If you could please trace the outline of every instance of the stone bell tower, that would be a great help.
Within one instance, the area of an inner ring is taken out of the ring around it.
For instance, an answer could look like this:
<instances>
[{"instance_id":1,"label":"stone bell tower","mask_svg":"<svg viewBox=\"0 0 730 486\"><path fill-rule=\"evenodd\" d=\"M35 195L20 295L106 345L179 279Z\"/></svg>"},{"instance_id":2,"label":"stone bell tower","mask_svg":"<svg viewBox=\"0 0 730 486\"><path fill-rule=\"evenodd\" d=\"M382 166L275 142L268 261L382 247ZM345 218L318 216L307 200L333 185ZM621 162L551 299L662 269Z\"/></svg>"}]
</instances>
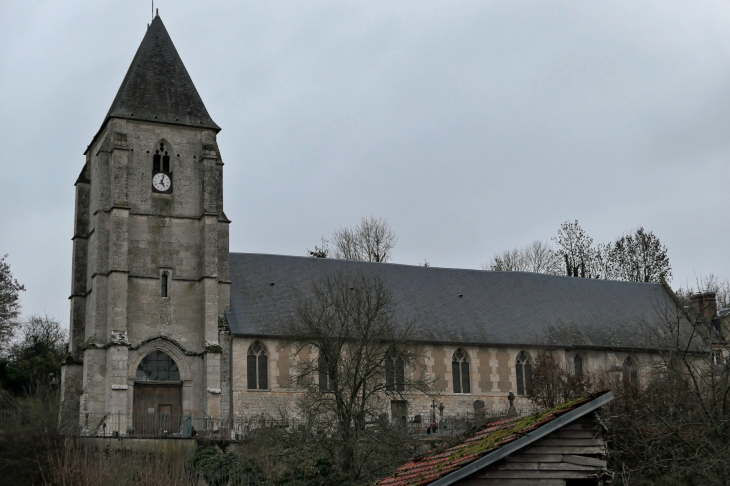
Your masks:
<instances>
[{"instance_id":1,"label":"stone bell tower","mask_svg":"<svg viewBox=\"0 0 730 486\"><path fill-rule=\"evenodd\" d=\"M216 140L220 128L210 117L159 16L153 18L104 121L85 153L85 164L77 181L73 244L70 347L71 357L62 370L62 398L67 414L103 412L125 418L115 426L121 434L133 432L138 417L160 414L222 417L229 411L225 393L221 394L221 350L218 327L230 300L228 220L223 211L223 165Z\"/></svg>"}]
</instances>

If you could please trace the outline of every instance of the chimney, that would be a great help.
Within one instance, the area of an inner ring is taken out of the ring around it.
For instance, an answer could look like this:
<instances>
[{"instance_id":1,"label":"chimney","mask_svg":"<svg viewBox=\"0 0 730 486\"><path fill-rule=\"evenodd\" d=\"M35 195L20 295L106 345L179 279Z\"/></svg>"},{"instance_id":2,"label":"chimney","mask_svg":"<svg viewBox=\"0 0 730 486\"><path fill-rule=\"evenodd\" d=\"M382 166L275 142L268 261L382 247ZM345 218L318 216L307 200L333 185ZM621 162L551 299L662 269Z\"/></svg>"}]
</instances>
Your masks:
<instances>
[{"instance_id":1,"label":"chimney","mask_svg":"<svg viewBox=\"0 0 730 486\"><path fill-rule=\"evenodd\" d=\"M695 310L699 312L710 322L717 316L717 307L716 292L705 292L692 295L692 304Z\"/></svg>"}]
</instances>

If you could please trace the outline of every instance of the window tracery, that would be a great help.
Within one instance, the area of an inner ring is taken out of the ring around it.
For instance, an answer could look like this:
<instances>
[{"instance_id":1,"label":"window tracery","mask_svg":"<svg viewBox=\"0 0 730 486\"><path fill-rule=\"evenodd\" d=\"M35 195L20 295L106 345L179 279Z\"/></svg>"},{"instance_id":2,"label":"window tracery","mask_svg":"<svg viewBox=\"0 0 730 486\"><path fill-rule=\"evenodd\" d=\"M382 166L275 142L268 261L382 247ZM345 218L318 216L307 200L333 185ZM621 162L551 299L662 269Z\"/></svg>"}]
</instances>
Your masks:
<instances>
[{"instance_id":1,"label":"window tracery","mask_svg":"<svg viewBox=\"0 0 730 486\"><path fill-rule=\"evenodd\" d=\"M529 355L522 350L517 356L515 364L517 384L517 395L522 396L529 395L532 390L532 367Z\"/></svg>"},{"instance_id":2,"label":"window tracery","mask_svg":"<svg viewBox=\"0 0 730 486\"><path fill-rule=\"evenodd\" d=\"M460 347L453 355L452 360L452 367L453 389L454 393L471 393L470 386L470 376L469 361L467 353Z\"/></svg>"},{"instance_id":3,"label":"window tracery","mask_svg":"<svg viewBox=\"0 0 730 486\"><path fill-rule=\"evenodd\" d=\"M268 389L268 359L266 349L262 343L257 340L249 347L247 359L247 379L248 389L257 390L263 390Z\"/></svg>"}]
</instances>

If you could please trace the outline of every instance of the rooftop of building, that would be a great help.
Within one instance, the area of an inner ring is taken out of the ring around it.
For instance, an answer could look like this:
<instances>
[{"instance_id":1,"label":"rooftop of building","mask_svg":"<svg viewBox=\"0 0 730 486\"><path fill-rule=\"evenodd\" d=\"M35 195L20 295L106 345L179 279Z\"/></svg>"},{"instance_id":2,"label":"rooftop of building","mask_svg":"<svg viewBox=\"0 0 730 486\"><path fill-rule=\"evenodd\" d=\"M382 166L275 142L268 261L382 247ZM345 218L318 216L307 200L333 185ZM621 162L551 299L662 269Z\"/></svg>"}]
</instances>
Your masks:
<instances>
[{"instance_id":1,"label":"rooftop of building","mask_svg":"<svg viewBox=\"0 0 730 486\"><path fill-rule=\"evenodd\" d=\"M234 335L282 337L285 323L293 317L296 303L312 294L312 284L328 275L341 271L377 274L392 288L399 317L416 321L413 340L423 342L495 345L619 348L652 348L653 326L660 325L669 313L676 315L677 307L666 286L660 283L640 283L588 279L520 272L505 272L429 267L278 255L230 253L231 289L231 309L226 315Z\"/></svg>"}]
</instances>

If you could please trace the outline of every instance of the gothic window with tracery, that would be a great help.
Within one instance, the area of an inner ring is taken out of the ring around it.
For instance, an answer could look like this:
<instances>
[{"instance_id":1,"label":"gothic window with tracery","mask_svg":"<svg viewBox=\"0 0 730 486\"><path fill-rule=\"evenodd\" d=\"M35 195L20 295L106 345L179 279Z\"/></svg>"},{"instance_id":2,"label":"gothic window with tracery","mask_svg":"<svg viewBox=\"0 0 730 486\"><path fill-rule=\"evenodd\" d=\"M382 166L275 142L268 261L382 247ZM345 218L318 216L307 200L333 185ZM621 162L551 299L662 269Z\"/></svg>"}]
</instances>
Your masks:
<instances>
[{"instance_id":1,"label":"gothic window with tracery","mask_svg":"<svg viewBox=\"0 0 730 486\"><path fill-rule=\"evenodd\" d=\"M249 348L247 360L247 373L248 389L258 389L263 390L268 389L268 366L266 349L260 341L255 341Z\"/></svg>"},{"instance_id":2,"label":"gothic window with tracery","mask_svg":"<svg viewBox=\"0 0 730 486\"><path fill-rule=\"evenodd\" d=\"M161 142L156 150L153 156L153 172L161 172L170 173L170 157L167 149L164 142Z\"/></svg>"},{"instance_id":3,"label":"gothic window with tracery","mask_svg":"<svg viewBox=\"0 0 730 486\"><path fill-rule=\"evenodd\" d=\"M517 356L515 365L516 367L517 391L517 396L522 396L529 395L532 390L532 368L529 355L522 350Z\"/></svg>"},{"instance_id":4,"label":"gothic window with tracery","mask_svg":"<svg viewBox=\"0 0 730 486\"><path fill-rule=\"evenodd\" d=\"M452 361L452 367L453 389L454 393L470 393L470 376L469 361L467 353L460 348L453 354Z\"/></svg>"},{"instance_id":5,"label":"gothic window with tracery","mask_svg":"<svg viewBox=\"0 0 730 486\"><path fill-rule=\"evenodd\" d=\"M136 381L180 381L180 373L177 365L171 357L162 351L157 350L151 352L144 357L137 368L136 377Z\"/></svg>"},{"instance_id":6,"label":"gothic window with tracery","mask_svg":"<svg viewBox=\"0 0 730 486\"><path fill-rule=\"evenodd\" d=\"M622 371L622 380L625 387L631 387L638 388L639 383L638 380L638 369L636 363L630 356L626 358L623 364Z\"/></svg>"},{"instance_id":7,"label":"gothic window with tracery","mask_svg":"<svg viewBox=\"0 0 730 486\"><path fill-rule=\"evenodd\" d=\"M318 383L320 391L325 391L329 389L330 382L329 384L328 364L326 359L323 355L319 355L317 364L318 368Z\"/></svg>"},{"instance_id":8,"label":"gothic window with tracery","mask_svg":"<svg viewBox=\"0 0 730 486\"><path fill-rule=\"evenodd\" d=\"M579 378L583 376L583 356L577 353L574 357L574 375Z\"/></svg>"},{"instance_id":9,"label":"gothic window with tracery","mask_svg":"<svg viewBox=\"0 0 730 486\"><path fill-rule=\"evenodd\" d=\"M401 392L405 391L405 377L404 362L402 358L398 357L394 359L392 356L387 356L384 363L385 367L386 391L394 391Z\"/></svg>"}]
</instances>

